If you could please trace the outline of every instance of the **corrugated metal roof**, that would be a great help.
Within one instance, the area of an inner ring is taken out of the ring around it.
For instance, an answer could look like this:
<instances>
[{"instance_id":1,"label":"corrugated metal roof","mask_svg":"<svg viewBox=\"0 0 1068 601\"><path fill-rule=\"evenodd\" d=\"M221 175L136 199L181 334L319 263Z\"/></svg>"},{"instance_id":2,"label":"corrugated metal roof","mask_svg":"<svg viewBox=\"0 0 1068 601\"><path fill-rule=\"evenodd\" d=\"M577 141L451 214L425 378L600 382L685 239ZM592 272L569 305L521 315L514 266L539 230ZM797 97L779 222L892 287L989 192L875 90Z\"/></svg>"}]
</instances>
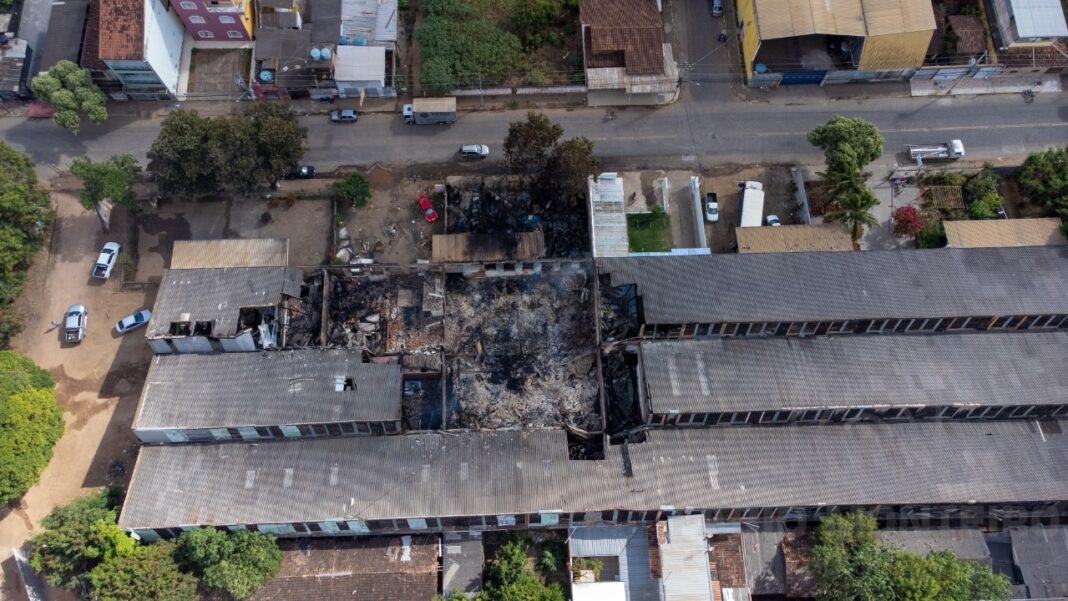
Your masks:
<instances>
[{"instance_id":1,"label":"corrugated metal roof","mask_svg":"<svg viewBox=\"0 0 1068 601\"><path fill-rule=\"evenodd\" d=\"M287 425L357 421L395 421L401 418L401 372L399 364L364 364L360 353L343 350L294 350L269 352L156 355L152 361L133 428L200 428ZM343 390L346 378L351 378L354 390Z\"/></svg>"},{"instance_id":2,"label":"corrugated metal roof","mask_svg":"<svg viewBox=\"0 0 1068 601\"><path fill-rule=\"evenodd\" d=\"M1009 528L1010 532L1014 561L1019 568L1024 583L1032 599L1050 599L1068 597L1068 527L1060 526L1039 526Z\"/></svg>"},{"instance_id":3,"label":"corrugated metal roof","mask_svg":"<svg viewBox=\"0 0 1068 601\"><path fill-rule=\"evenodd\" d=\"M483 544L480 533L469 533L447 532L443 534L442 551L442 590L450 592L458 590L467 593L478 593L482 588L483 581L482 574L485 560Z\"/></svg>"},{"instance_id":4,"label":"corrugated metal roof","mask_svg":"<svg viewBox=\"0 0 1068 601\"><path fill-rule=\"evenodd\" d=\"M596 526L573 528L569 537L571 557L619 557L619 579L626 584L626 600L631 601L653 600L658 599L658 586L651 576L648 537L646 528L630 526Z\"/></svg>"},{"instance_id":5,"label":"corrugated metal roof","mask_svg":"<svg viewBox=\"0 0 1068 601\"><path fill-rule=\"evenodd\" d=\"M514 514L553 510L568 512L616 509L656 509L663 506L706 508L843 505L1037 502L1068 499L1068 422L1045 422L1040 434L1037 423L1012 421L844 424L770 428L740 428L649 431L646 443L627 445L631 477L624 473L623 447L609 447L604 461L569 461L565 432L552 430L480 432L294 440L249 444L170 445L141 448L119 524L125 528L301 522L319 520Z\"/></svg>"},{"instance_id":6,"label":"corrugated metal roof","mask_svg":"<svg viewBox=\"0 0 1068 601\"><path fill-rule=\"evenodd\" d=\"M756 18L760 39L766 40L815 34L834 35L864 36L866 32L861 0L757 0L755 4Z\"/></svg>"},{"instance_id":7,"label":"corrugated metal roof","mask_svg":"<svg viewBox=\"0 0 1068 601\"><path fill-rule=\"evenodd\" d=\"M341 0L340 13L340 29L339 34L352 40L363 37L366 46L373 46L392 47L396 40L397 23L398 17L396 0Z\"/></svg>"},{"instance_id":8,"label":"corrugated metal roof","mask_svg":"<svg viewBox=\"0 0 1068 601\"><path fill-rule=\"evenodd\" d=\"M663 575L661 581L663 601L712 601L713 597L709 561L705 537L704 516L700 514L684 516L673 516L668 518L667 535L667 542L659 546Z\"/></svg>"},{"instance_id":9,"label":"corrugated metal roof","mask_svg":"<svg viewBox=\"0 0 1068 601\"><path fill-rule=\"evenodd\" d=\"M991 555L982 532L977 529L916 529L912 530L879 530L877 534L879 541L893 545L924 556L933 551L951 551L960 559L981 563L988 567L992 566Z\"/></svg>"},{"instance_id":10,"label":"corrugated metal roof","mask_svg":"<svg viewBox=\"0 0 1068 601\"><path fill-rule=\"evenodd\" d=\"M1027 247L1023 248L902 250L886 251L609 258L596 260L599 272L611 274L611 285L637 284L646 323L678 323L812 321L845 319L1054 314L1068 313L1068 247Z\"/></svg>"},{"instance_id":11,"label":"corrugated metal roof","mask_svg":"<svg viewBox=\"0 0 1068 601\"><path fill-rule=\"evenodd\" d=\"M625 205L625 197L623 179L614 173L603 173L596 177L588 177L589 199L591 207L591 215L590 224L594 257L625 257L629 252L629 244Z\"/></svg>"},{"instance_id":12,"label":"corrugated metal roof","mask_svg":"<svg viewBox=\"0 0 1068 601\"><path fill-rule=\"evenodd\" d=\"M1068 243L1061 229L1062 222L1058 217L1051 218L978 220L954 221L943 221L948 242L947 246L955 248L973 248L1064 245Z\"/></svg>"},{"instance_id":13,"label":"corrugated metal roof","mask_svg":"<svg viewBox=\"0 0 1068 601\"><path fill-rule=\"evenodd\" d=\"M376 82L380 85L384 85L386 68L385 61L385 48L378 46L346 46L337 46L336 53L336 60L334 64L334 80L341 82Z\"/></svg>"},{"instance_id":14,"label":"corrugated metal roof","mask_svg":"<svg viewBox=\"0 0 1068 601\"><path fill-rule=\"evenodd\" d=\"M1068 26L1061 3L1057 0L1009 0L1012 10L1012 15L1019 38L1068 37Z\"/></svg>"},{"instance_id":15,"label":"corrugated metal roof","mask_svg":"<svg viewBox=\"0 0 1068 601\"><path fill-rule=\"evenodd\" d=\"M785 225L777 227L740 227L735 230L737 237L739 253L798 252L841 251L853 251L852 239L846 229L839 224L820 224L818 225Z\"/></svg>"},{"instance_id":16,"label":"corrugated metal roof","mask_svg":"<svg viewBox=\"0 0 1068 601\"><path fill-rule=\"evenodd\" d=\"M845 407L987 405L991 406L1059 403L1068 397L1068 370L1063 369L1068 352L1068 332L1038 332L992 333L981 334L948 334L933 336L859 336L767 339L753 338L644 342L640 344L648 407L653 413L754 411L784 409Z\"/></svg>"},{"instance_id":17,"label":"corrugated metal roof","mask_svg":"<svg viewBox=\"0 0 1068 601\"><path fill-rule=\"evenodd\" d=\"M874 36L923 31L932 31L936 29L936 24L933 6L929 0L862 0L864 18L868 36Z\"/></svg>"},{"instance_id":18,"label":"corrugated metal roof","mask_svg":"<svg viewBox=\"0 0 1068 601\"><path fill-rule=\"evenodd\" d=\"M164 272L151 319L147 327L146 338L170 337L170 323L180 321L209 321L214 323L212 336L231 336L237 333L239 312L242 307L264 307L278 304L284 295L298 297L304 272L298 268L276 267L229 267L222 268L171 269Z\"/></svg>"},{"instance_id":19,"label":"corrugated metal roof","mask_svg":"<svg viewBox=\"0 0 1068 601\"><path fill-rule=\"evenodd\" d=\"M175 241L173 246L170 269L241 267L284 267L288 265L288 239L217 239L215 240L185 240Z\"/></svg>"}]
</instances>

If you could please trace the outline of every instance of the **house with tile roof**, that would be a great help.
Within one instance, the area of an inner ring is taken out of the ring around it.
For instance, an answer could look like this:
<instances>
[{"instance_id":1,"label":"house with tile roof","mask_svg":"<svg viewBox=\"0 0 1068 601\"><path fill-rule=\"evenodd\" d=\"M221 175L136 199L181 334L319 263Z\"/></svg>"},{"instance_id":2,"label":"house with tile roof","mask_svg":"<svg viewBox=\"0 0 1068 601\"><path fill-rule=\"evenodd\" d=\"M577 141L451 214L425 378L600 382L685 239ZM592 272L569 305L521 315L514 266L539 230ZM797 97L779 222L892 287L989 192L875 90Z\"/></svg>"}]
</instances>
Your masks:
<instances>
[{"instance_id":1,"label":"house with tile roof","mask_svg":"<svg viewBox=\"0 0 1068 601\"><path fill-rule=\"evenodd\" d=\"M672 45L664 40L664 23L656 0L580 0L580 6L584 59L588 91L588 105L593 106L626 105L654 105L671 103L677 98L679 86L679 73L677 64L673 56Z\"/></svg>"},{"instance_id":2,"label":"house with tile roof","mask_svg":"<svg viewBox=\"0 0 1068 601\"><path fill-rule=\"evenodd\" d=\"M177 90L184 31L181 19L171 6L161 0L91 0L82 49L81 65L90 70L95 82L114 99L155 100L173 99Z\"/></svg>"}]
</instances>

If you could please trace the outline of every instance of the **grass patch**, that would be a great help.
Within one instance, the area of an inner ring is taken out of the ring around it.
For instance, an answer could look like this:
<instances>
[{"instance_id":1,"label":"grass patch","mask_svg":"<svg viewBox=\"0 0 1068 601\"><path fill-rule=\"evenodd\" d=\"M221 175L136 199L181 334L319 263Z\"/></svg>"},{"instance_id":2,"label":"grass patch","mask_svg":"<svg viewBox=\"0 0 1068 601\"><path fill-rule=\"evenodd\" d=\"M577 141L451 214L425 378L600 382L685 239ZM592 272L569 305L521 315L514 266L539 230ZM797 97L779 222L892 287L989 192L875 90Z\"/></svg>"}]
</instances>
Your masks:
<instances>
[{"instance_id":1,"label":"grass patch","mask_svg":"<svg viewBox=\"0 0 1068 601\"><path fill-rule=\"evenodd\" d=\"M650 213L632 214L627 214L628 236L630 252L661 252L670 250L672 242L670 230L670 217L659 207L654 207Z\"/></svg>"}]
</instances>

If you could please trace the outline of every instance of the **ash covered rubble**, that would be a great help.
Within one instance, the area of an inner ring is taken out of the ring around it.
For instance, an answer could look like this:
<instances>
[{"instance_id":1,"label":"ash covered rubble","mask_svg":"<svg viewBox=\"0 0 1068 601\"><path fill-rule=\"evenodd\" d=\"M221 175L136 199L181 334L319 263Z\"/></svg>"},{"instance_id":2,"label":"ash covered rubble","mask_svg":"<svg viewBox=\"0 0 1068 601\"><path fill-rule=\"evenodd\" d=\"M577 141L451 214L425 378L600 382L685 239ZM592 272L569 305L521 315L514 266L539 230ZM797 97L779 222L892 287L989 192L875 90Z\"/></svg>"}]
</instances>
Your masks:
<instances>
[{"instance_id":1,"label":"ash covered rubble","mask_svg":"<svg viewBox=\"0 0 1068 601\"><path fill-rule=\"evenodd\" d=\"M600 431L602 427L597 405L596 349L589 275L585 267L538 264L549 270L535 275L515 278L466 279L452 274L447 279L446 347L451 361L454 394L459 403L459 427L478 429L521 427L573 426L590 431Z\"/></svg>"},{"instance_id":2,"label":"ash covered rubble","mask_svg":"<svg viewBox=\"0 0 1068 601\"><path fill-rule=\"evenodd\" d=\"M517 176L483 177L448 177L446 186L448 223L448 233L497 234L515 234L540 230L544 233L546 256L557 258L576 258L589 256L588 217L582 197L561 198L540 202L533 198L524 179Z\"/></svg>"}]
</instances>

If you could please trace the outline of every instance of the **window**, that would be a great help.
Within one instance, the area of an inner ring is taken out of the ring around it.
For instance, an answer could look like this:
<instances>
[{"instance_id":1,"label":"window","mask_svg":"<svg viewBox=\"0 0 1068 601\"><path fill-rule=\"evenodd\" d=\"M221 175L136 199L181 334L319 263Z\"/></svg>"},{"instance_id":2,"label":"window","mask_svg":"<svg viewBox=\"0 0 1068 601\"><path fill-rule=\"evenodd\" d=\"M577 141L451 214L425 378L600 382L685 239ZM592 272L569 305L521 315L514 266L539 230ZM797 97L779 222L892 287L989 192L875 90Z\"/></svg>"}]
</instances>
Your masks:
<instances>
[{"instance_id":1,"label":"window","mask_svg":"<svg viewBox=\"0 0 1068 601\"><path fill-rule=\"evenodd\" d=\"M235 23L234 17L226 15L224 15L219 17L219 22L223 24L231 24Z\"/></svg>"},{"instance_id":2,"label":"window","mask_svg":"<svg viewBox=\"0 0 1068 601\"><path fill-rule=\"evenodd\" d=\"M185 10L196 10L197 6L195 2L187 0L180 2L181 8Z\"/></svg>"},{"instance_id":3,"label":"window","mask_svg":"<svg viewBox=\"0 0 1068 601\"><path fill-rule=\"evenodd\" d=\"M202 16L197 15L193 15L189 17L190 23L197 24L206 24L206 19Z\"/></svg>"},{"instance_id":4,"label":"window","mask_svg":"<svg viewBox=\"0 0 1068 601\"><path fill-rule=\"evenodd\" d=\"M204 39L210 39L214 38L213 32L205 30L199 30L197 33L198 37Z\"/></svg>"},{"instance_id":5,"label":"window","mask_svg":"<svg viewBox=\"0 0 1068 601\"><path fill-rule=\"evenodd\" d=\"M239 39L244 37L244 34L242 32L235 30L228 30L227 33L228 37L232 39Z\"/></svg>"}]
</instances>

